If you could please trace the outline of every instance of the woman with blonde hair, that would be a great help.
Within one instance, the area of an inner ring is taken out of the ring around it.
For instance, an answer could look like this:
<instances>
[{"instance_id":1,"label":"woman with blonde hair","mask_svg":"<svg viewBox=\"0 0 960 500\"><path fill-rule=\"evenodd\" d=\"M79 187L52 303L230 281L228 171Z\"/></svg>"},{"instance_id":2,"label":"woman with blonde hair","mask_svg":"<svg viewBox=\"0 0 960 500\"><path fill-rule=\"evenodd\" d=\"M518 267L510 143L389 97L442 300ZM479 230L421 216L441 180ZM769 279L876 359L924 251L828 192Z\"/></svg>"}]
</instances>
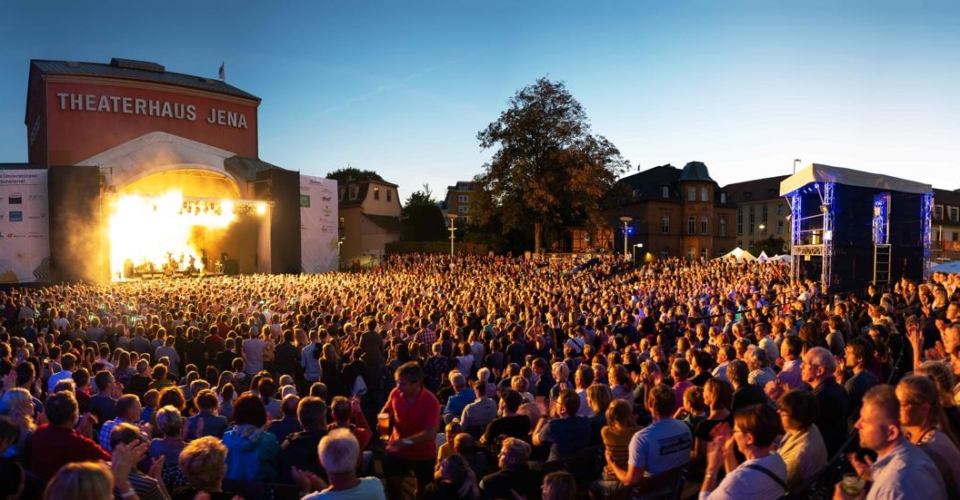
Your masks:
<instances>
[{"instance_id":1,"label":"woman with blonde hair","mask_svg":"<svg viewBox=\"0 0 960 500\"><path fill-rule=\"evenodd\" d=\"M916 373L930 377L937 386L941 406L946 418L945 422L943 422L943 428L948 429L953 437L960 437L960 409L956 404L954 393L954 388L956 385L956 377L948 364L938 361L925 361L916 369ZM957 364L956 357L953 362Z\"/></svg>"},{"instance_id":2,"label":"woman with blonde hair","mask_svg":"<svg viewBox=\"0 0 960 500\"><path fill-rule=\"evenodd\" d=\"M233 498L233 494L222 492L222 484L225 477L227 468L226 463L227 450L220 440L211 436L207 436L191 441L179 454L179 465L185 475L188 486L185 491L183 490L175 497L193 499L197 493L202 492L208 493L212 499L222 498L226 499Z\"/></svg>"},{"instance_id":3,"label":"woman with blonde hair","mask_svg":"<svg viewBox=\"0 0 960 500\"><path fill-rule=\"evenodd\" d=\"M17 440L4 452L4 458L22 456L30 437L36 429L36 424L33 418L34 409L33 398L27 390L22 388L15 388L7 391L0 400L0 408L3 408L3 414L8 415L17 426L19 433Z\"/></svg>"},{"instance_id":4,"label":"woman with blonde hair","mask_svg":"<svg viewBox=\"0 0 960 500\"><path fill-rule=\"evenodd\" d=\"M44 500L113 500L114 479L110 470L104 463L96 462L79 462L77 463L69 463L61 468L48 484L44 493Z\"/></svg>"},{"instance_id":5,"label":"woman with blonde hair","mask_svg":"<svg viewBox=\"0 0 960 500\"><path fill-rule=\"evenodd\" d=\"M943 477L949 498L960 498L960 451L957 447L955 438L948 429L945 415L940 404L940 397L935 382L925 375L908 375L899 382L895 390L896 397L900 403L900 421L904 434L910 442L924 450L937 467Z\"/></svg>"},{"instance_id":6,"label":"woman with blonde hair","mask_svg":"<svg viewBox=\"0 0 960 500\"><path fill-rule=\"evenodd\" d=\"M606 424L601 430L602 441L605 449L609 452L611 458L619 467L627 468L629 455L629 445L633 436L641 427L637 425L633 412L632 405L623 400L618 399L611 402L605 411ZM596 498L602 498L620 489L622 485L609 465L605 465L601 479L593 483L590 488Z\"/></svg>"}]
</instances>

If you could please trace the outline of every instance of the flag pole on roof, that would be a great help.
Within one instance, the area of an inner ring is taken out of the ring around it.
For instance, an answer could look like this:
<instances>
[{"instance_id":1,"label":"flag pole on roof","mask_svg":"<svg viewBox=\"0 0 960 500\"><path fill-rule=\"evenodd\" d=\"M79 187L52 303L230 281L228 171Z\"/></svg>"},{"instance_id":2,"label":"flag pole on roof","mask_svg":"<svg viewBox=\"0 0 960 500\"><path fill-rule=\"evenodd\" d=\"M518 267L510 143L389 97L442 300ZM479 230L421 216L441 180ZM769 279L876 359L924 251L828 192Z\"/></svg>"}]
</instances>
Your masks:
<instances>
[{"instance_id":1,"label":"flag pole on roof","mask_svg":"<svg viewBox=\"0 0 960 500\"><path fill-rule=\"evenodd\" d=\"M221 81L225 81L225 63L223 60L219 68L219 78Z\"/></svg>"}]
</instances>

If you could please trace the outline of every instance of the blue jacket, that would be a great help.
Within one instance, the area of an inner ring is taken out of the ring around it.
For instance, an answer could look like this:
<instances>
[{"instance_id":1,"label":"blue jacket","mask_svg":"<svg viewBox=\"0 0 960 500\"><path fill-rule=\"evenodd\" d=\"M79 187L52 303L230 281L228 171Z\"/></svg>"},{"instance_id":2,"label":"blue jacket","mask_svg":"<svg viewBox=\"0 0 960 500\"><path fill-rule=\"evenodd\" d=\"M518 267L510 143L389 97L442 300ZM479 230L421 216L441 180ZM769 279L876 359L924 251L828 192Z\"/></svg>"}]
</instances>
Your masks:
<instances>
[{"instance_id":1,"label":"blue jacket","mask_svg":"<svg viewBox=\"0 0 960 500\"><path fill-rule=\"evenodd\" d=\"M276 480L277 474L276 466L279 444L275 436L252 425L233 426L224 433L222 440L228 451L226 462L227 467L226 478L236 480L265 482Z\"/></svg>"}]
</instances>

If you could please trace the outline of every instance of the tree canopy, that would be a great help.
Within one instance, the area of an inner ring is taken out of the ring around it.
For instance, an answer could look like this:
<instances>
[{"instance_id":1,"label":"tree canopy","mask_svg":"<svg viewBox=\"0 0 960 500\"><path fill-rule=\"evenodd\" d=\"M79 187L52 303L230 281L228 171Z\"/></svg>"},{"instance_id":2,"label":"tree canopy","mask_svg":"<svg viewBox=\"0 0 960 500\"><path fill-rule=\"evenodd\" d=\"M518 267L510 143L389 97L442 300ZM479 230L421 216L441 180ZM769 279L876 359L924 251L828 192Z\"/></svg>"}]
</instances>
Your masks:
<instances>
[{"instance_id":1,"label":"tree canopy","mask_svg":"<svg viewBox=\"0 0 960 500\"><path fill-rule=\"evenodd\" d=\"M422 190L412 192L401 210L402 239L406 241L435 241L443 239L445 228L442 212L433 197L431 189L425 184Z\"/></svg>"},{"instance_id":2,"label":"tree canopy","mask_svg":"<svg viewBox=\"0 0 960 500\"><path fill-rule=\"evenodd\" d=\"M484 171L475 177L478 189L470 214L480 224L497 221L505 234L511 230L534 231L535 250L539 251L542 228L549 231L565 225L596 227L604 226L600 203L603 196L614 184L619 175L629 168L629 163L612 143L602 136L592 134L588 118L582 106L569 92L563 83L541 78L531 85L521 89L511 98L509 108L476 136L482 149L498 148L490 162L484 165Z\"/></svg>"},{"instance_id":3,"label":"tree canopy","mask_svg":"<svg viewBox=\"0 0 960 500\"><path fill-rule=\"evenodd\" d=\"M362 170L352 167L348 167L346 168L342 168L327 174L325 178L338 180L338 183L345 183L351 180L370 180L385 181L382 177L374 171L366 170Z\"/></svg>"}]
</instances>

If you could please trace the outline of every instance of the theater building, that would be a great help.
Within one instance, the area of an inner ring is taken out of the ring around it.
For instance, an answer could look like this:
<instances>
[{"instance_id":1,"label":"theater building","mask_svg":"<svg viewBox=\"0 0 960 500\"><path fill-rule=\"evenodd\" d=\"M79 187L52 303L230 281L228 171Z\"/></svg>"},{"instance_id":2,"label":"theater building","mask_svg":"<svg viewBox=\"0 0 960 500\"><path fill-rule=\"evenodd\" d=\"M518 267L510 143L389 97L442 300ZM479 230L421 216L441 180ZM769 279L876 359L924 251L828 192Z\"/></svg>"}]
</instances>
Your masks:
<instances>
[{"instance_id":1,"label":"theater building","mask_svg":"<svg viewBox=\"0 0 960 500\"><path fill-rule=\"evenodd\" d=\"M10 282L137 279L175 275L318 272L337 268L336 181L307 177L260 160L258 146L258 110L261 98L219 80L173 72L155 63L114 58L109 63L33 60L30 65L25 118L29 164L3 166L0 172L0 231L5 235L0 241L0 281ZM11 259L8 250L28 255Z\"/></svg>"},{"instance_id":2,"label":"theater building","mask_svg":"<svg viewBox=\"0 0 960 500\"><path fill-rule=\"evenodd\" d=\"M608 211L608 219L612 228L616 228L617 232L613 239L613 250L617 253L637 254L637 260L650 260L672 257L684 257L689 260L713 258L735 249L736 239L732 224L737 213L736 205L711 177L705 164L701 162L690 162L681 169L668 165L655 167L623 178L618 181L626 197L617 209ZM623 227L619 217L629 217L626 250L623 245Z\"/></svg>"}]
</instances>

